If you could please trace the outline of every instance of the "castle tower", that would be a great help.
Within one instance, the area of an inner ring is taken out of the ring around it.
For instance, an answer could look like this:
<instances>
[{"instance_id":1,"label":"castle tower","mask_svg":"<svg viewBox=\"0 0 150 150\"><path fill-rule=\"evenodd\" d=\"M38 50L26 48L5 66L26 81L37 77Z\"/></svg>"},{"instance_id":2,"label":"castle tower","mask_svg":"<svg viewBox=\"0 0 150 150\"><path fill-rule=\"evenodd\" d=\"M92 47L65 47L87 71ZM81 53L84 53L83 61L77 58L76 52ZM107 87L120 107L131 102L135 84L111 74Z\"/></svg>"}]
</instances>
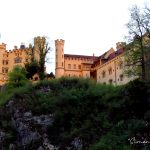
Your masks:
<instances>
[{"instance_id":1,"label":"castle tower","mask_svg":"<svg viewBox=\"0 0 150 150\"><path fill-rule=\"evenodd\" d=\"M0 52L3 53L6 51L6 44L2 43L1 45L0 43Z\"/></svg>"},{"instance_id":2,"label":"castle tower","mask_svg":"<svg viewBox=\"0 0 150 150\"><path fill-rule=\"evenodd\" d=\"M60 78L60 77L64 76L64 40L60 39L56 39L58 40L55 40L55 63L56 61L55 66L55 76L56 78Z\"/></svg>"},{"instance_id":3,"label":"castle tower","mask_svg":"<svg viewBox=\"0 0 150 150\"><path fill-rule=\"evenodd\" d=\"M35 48L34 56L37 61L39 61L40 57L40 53L39 53L41 48L42 51L42 49L45 50L45 47L46 41L45 37L43 37L37 36L39 37L34 37L34 50Z\"/></svg>"}]
</instances>

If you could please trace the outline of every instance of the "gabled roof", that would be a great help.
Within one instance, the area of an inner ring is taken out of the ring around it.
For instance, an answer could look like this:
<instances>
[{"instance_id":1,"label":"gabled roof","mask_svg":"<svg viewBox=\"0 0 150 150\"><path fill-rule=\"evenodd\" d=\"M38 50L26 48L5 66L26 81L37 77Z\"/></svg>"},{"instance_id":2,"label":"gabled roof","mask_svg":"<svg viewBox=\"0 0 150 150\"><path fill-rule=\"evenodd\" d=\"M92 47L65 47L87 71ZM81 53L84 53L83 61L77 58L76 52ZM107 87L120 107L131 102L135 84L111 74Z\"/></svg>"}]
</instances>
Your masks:
<instances>
[{"instance_id":1,"label":"gabled roof","mask_svg":"<svg viewBox=\"0 0 150 150\"><path fill-rule=\"evenodd\" d=\"M93 67L96 65L96 66L100 64L100 59L102 64L106 63L116 57L122 54L123 54L124 50L125 49L117 49L119 50L112 52L106 59L105 56L108 52L108 51L103 54L102 55L98 57L98 59L94 62Z\"/></svg>"},{"instance_id":2,"label":"gabled roof","mask_svg":"<svg viewBox=\"0 0 150 150\"><path fill-rule=\"evenodd\" d=\"M110 54L107 61L109 61L114 58L120 55L124 52L124 49L118 49L118 50Z\"/></svg>"}]
</instances>

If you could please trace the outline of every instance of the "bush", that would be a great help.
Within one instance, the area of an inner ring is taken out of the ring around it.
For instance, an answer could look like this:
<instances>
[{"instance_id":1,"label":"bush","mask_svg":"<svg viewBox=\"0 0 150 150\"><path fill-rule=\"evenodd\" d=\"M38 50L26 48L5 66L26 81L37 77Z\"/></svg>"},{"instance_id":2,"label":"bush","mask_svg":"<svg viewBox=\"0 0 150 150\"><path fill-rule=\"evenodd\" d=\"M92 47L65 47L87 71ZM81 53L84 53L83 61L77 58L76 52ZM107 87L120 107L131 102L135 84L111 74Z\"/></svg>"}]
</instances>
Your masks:
<instances>
[{"instance_id":1,"label":"bush","mask_svg":"<svg viewBox=\"0 0 150 150\"><path fill-rule=\"evenodd\" d=\"M52 113L54 116L54 121L52 125L48 127L47 133L52 144L57 145L67 145L71 146L72 141L76 138L81 139L83 149L97 150L101 149L108 150L115 149L119 150L138 149L146 149L150 148L146 145L130 145L129 138L135 137L141 141L143 137L148 140L150 135L149 131L150 127L150 115L149 111L150 107L149 102L150 92L149 94L150 89L149 82L145 82L138 80L133 81L123 86L118 86L104 85L96 83L88 79L68 78L63 78L48 81L43 81L38 83L34 85L29 85L21 88L17 88L13 95L14 100L15 98L16 105L21 105L27 110L32 110L32 114L47 114Z\"/></svg>"},{"instance_id":2,"label":"bush","mask_svg":"<svg viewBox=\"0 0 150 150\"><path fill-rule=\"evenodd\" d=\"M15 88L20 87L25 85L29 82L27 78L26 77L26 73L27 73L25 69L26 68L24 68L20 66L15 66L12 71L8 73L8 78L7 87L10 88Z\"/></svg>"}]
</instances>

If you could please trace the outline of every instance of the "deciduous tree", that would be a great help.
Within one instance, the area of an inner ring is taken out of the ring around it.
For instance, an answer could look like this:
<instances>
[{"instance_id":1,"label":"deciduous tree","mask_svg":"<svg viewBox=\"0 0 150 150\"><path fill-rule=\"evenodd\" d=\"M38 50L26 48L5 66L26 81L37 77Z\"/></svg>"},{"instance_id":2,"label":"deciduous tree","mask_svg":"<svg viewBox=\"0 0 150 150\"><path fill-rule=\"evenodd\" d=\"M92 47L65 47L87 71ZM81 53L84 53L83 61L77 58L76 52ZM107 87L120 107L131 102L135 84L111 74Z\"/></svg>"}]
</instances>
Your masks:
<instances>
[{"instance_id":1,"label":"deciduous tree","mask_svg":"<svg viewBox=\"0 0 150 150\"><path fill-rule=\"evenodd\" d=\"M33 75L33 72L36 73L40 74L39 75L40 80L43 80L45 77L45 64L47 60L46 59L47 54L50 52L51 48L48 41L46 37L41 37L39 36L34 38L34 45L29 44L29 50L27 54L28 55L30 59L28 63L26 65L27 71L31 72L30 73L30 76Z\"/></svg>"},{"instance_id":2,"label":"deciduous tree","mask_svg":"<svg viewBox=\"0 0 150 150\"><path fill-rule=\"evenodd\" d=\"M125 60L126 64L125 71L127 74L131 76L132 75L142 77L140 78L144 80L147 79L146 64L148 60L146 58L146 51L149 47L150 46L146 44L147 40L146 41L148 27L149 21L146 17L145 19L146 13L145 15L144 10L142 13L142 9L138 8L136 5L132 7L130 11L130 19L127 25L128 31L129 29L129 34L128 39L130 42L131 43L126 46Z\"/></svg>"},{"instance_id":3,"label":"deciduous tree","mask_svg":"<svg viewBox=\"0 0 150 150\"><path fill-rule=\"evenodd\" d=\"M9 72L8 77L8 82L7 83L8 87L14 88L23 86L29 82L29 81L26 77L26 73L27 73L24 67L19 66L15 66L11 72Z\"/></svg>"}]
</instances>

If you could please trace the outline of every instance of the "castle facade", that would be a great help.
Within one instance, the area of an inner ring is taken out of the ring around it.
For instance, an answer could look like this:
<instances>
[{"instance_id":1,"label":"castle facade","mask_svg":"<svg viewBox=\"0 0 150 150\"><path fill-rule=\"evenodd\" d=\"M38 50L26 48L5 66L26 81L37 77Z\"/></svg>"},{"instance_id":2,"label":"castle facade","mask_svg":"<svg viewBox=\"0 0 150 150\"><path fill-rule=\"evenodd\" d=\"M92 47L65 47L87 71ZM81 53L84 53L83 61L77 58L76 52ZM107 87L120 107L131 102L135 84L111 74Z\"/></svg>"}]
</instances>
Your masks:
<instances>
[{"instance_id":1,"label":"castle facade","mask_svg":"<svg viewBox=\"0 0 150 150\"><path fill-rule=\"evenodd\" d=\"M116 51L112 48L100 56L90 56L80 55L64 54L64 45L65 41L61 39L56 39L58 40L55 40L55 77L59 78L63 76L70 77L74 77L91 78L95 80L100 83L107 84L119 85L124 84L135 78L128 77L123 74L124 63L124 43L120 42L119 41L116 45Z\"/></svg>"},{"instance_id":2,"label":"castle facade","mask_svg":"<svg viewBox=\"0 0 150 150\"><path fill-rule=\"evenodd\" d=\"M18 50L17 46L14 46L14 49L9 51L6 50L6 44L2 43L1 45L0 43L0 67L1 65L0 72L0 85L3 85L7 80L8 72L12 70L16 65L24 66L27 61L28 63L28 59L25 46L22 44Z\"/></svg>"},{"instance_id":3,"label":"castle facade","mask_svg":"<svg viewBox=\"0 0 150 150\"><path fill-rule=\"evenodd\" d=\"M1 85L5 84L8 80L8 73L16 66L20 66L24 67L26 63L30 62L31 60L31 56L32 58L34 54L34 58L38 61L39 61L39 53L37 49L38 49L38 43L40 42L42 46L44 42L45 44L45 38L43 37L35 37L34 40L34 48L35 50L33 55L32 51L30 47L24 47L26 46L22 43L18 49L17 46L14 46L14 49L8 51L6 48L6 44L2 43L3 44L0 44L0 75L0 85ZM36 78L38 77L35 74Z\"/></svg>"}]
</instances>

